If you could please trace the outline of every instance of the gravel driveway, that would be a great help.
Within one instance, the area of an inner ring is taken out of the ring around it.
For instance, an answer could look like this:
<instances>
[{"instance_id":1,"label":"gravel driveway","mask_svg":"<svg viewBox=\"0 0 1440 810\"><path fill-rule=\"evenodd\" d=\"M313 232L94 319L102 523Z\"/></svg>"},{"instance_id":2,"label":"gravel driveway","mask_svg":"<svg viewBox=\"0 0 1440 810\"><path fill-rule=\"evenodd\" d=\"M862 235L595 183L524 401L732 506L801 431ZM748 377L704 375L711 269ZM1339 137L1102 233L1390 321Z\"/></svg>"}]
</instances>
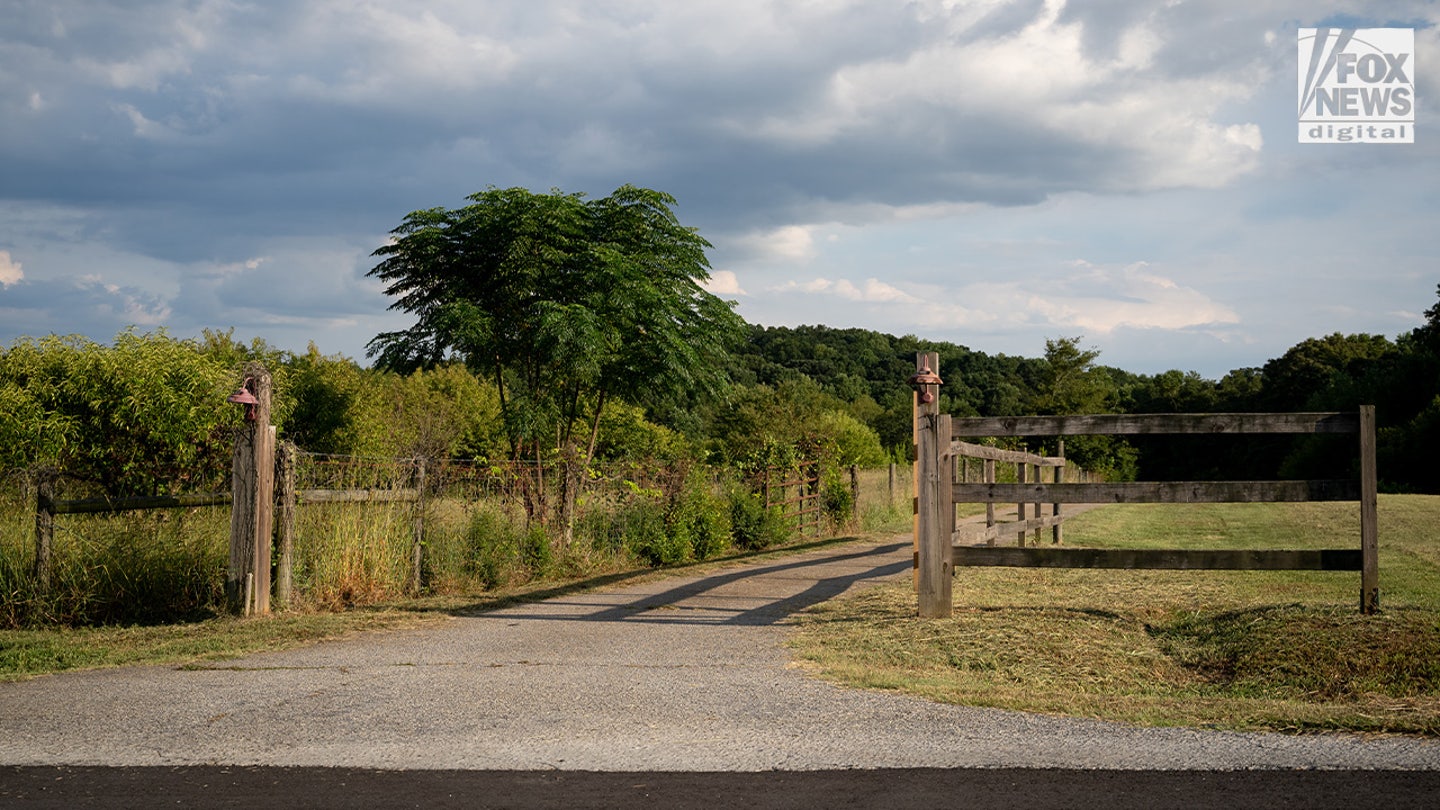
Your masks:
<instances>
[{"instance_id":1,"label":"gravel driveway","mask_svg":"<svg viewBox=\"0 0 1440 810\"><path fill-rule=\"evenodd\" d=\"M1440 743L1414 739L1328 735L1296 736L1161 729L942 705L894 694L846 689L815 680L794 667L784 645L788 615L867 582L910 575L909 537L830 548L686 578L667 579L452 619L428 629L375 632L285 652L253 655L204 669L144 667L73 673L0 685L0 765L266 765L409 769L641 771L745 771L865 768L955 768L1212 769L1283 768L1440 770Z\"/></svg>"}]
</instances>

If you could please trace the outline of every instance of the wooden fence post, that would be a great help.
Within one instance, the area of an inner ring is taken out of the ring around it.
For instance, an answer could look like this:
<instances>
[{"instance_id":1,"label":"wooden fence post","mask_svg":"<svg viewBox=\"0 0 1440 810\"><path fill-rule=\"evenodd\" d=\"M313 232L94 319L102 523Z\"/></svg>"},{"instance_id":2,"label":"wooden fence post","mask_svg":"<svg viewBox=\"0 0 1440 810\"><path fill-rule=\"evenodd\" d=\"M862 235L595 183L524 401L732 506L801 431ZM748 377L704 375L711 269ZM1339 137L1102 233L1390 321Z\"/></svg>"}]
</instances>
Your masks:
<instances>
[{"instance_id":1,"label":"wooden fence post","mask_svg":"<svg viewBox=\"0 0 1440 810\"><path fill-rule=\"evenodd\" d=\"M52 564L54 521L54 492L55 471L48 469L41 469L36 475L36 551L33 572L37 593L48 594L52 585Z\"/></svg>"},{"instance_id":2,"label":"wooden fence post","mask_svg":"<svg viewBox=\"0 0 1440 810\"><path fill-rule=\"evenodd\" d=\"M1060 502L1054 502L1052 506L1054 522L1052 530L1052 543L1057 545L1063 543L1062 510ZM1066 464L1064 460L1065 456L1065 445L1063 440L1058 441L1057 455L1061 461L1054 469L1054 483L1059 484L1064 483Z\"/></svg>"},{"instance_id":3,"label":"wooden fence post","mask_svg":"<svg viewBox=\"0 0 1440 810\"><path fill-rule=\"evenodd\" d=\"M1033 466L1033 479L1035 483L1043 483L1043 466L1037 461ZM1033 505L1034 518L1038 521L1043 518L1044 512L1042 503L1037 501ZM1042 529L1038 527L1034 530L1033 545L1039 546L1042 535Z\"/></svg>"},{"instance_id":4,"label":"wooden fence post","mask_svg":"<svg viewBox=\"0 0 1440 810\"><path fill-rule=\"evenodd\" d=\"M412 566L411 583L413 593L419 593L423 586L425 489L427 466L425 457L416 460L414 479L416 494L412 523L413 538L412 543Z\"/></svg>"},{"instance_id":5,"label":"wooden fence post","mask_svg":"<svg viewBox=\"0 0 1440 810\"><path fill-rule=\"evenodd\" d=\"M1022 526L1018 533L1018 544L1021 548L1025 546L1027 533L1023 527L1026 521L1027 517L1027 504L1022 501L1017 503L1017 516L1019 524ZM1016 462L1016 468L1017 484L1022 484L1026 483L1027 475L1027 465L1023 462Z\"/></svg>"},{"instance_id":6,"label":"wooden fence post","mask_svg":"<svg viewBox=\"0 0 1440 810\"><path fill-rule=\"evenodd\" d=\"M1360 610L1362 614L1373 614L1379 610L1378 557L1378 477L1376 463L1376 432L1375 409L1374 405L1361 405L1359 411L1359 425L1361 484L1360 493L1362 574Z\"/></svg>"},{"instance_id":7,"label":"wooden fence post","mask_svg":"<svg viewBox=\"0 0 1440 810\"><path fill-rule=\"evenodd\" d=\"M270 375L260 363L248 363L245 368L243 385L257 400L256 404L247 406L247 420L237 433L232 470L232 504L230 554L226 585L227 608L239 615L266 614L270 609L271 583L271 544L274 514L275 428L270 423L272 382Z\"/></svg>"},{"instance_id":8,"label":"wooden fence post","mask_svg":"<svg viewBox=\"0 0 1440 810\"><path fill-rule=\"evenodd\" d=\"M297 500L296 491L296 466L298 450L294 444L287 441L280 444L277 451L276 498L276 546L278 557L276 568L275 599L280 607L289 607L293 597L293 558Z\"/></svg>"},{"instance_id":9,"label":"wooden fence post","mask_svg":"<svg viewBox=\"0 0 1440 810\"><path fill-rule=\"evenodd\" d=\"M985 459L983 463L983 483L990 484L996 483L996 463L994 459ZM994 501L986 501L986 524L987 530L991 529L996 525L995 506ZM995 546L995 535L991 532L987 531L987 545Z\"/></svg>"},{"instance_id":10,"label":"wooden fence post","mask_svg":"<svg viewBox=\"0 0 1440 810\"><path fill-rule=\"evenodd\" d=\"M942 437L937 384L918 385L928 397L917 394L914 407L917 438L917 533L918 555L917 588L918 613L921 618L940 618L952 615L951 584L953 565L950 534L946 529L950 521L944 519L942 487L951 487L953 476L947 473L951 462L948 451L950 440L948 435ZM917 353L917 372L927 369L938 376L938 353Z\"/></svg>"}]
</instances>

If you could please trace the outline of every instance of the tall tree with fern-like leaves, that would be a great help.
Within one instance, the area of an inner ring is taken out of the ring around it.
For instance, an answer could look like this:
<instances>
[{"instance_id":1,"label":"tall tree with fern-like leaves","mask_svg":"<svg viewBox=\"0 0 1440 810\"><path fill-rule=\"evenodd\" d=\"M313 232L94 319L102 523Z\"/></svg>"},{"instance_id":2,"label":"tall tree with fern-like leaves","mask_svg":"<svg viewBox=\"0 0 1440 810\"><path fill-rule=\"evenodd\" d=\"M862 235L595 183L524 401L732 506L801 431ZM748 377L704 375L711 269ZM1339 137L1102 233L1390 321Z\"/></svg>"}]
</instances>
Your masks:
<instances>
[{"instance_id":1,"label":"tall tree with fern-like leaves","mask_svg":"<svg viewBox=\"0 0 1440 810\"><path fill-rule=\"evenodd\" d=\"M594 456L601 416L608 401L619 400L642 406L674 405L721 392L729 383L724 371L731 346L743 336L744 325L732 306L700 286L709 277L708 242L674 215L675 198L662 192L626 185L604 198L587 200L583 194L491 188L468 197L470 204L456 209L435 208L412 212L375 254L383 260L368 274L383 281L396 309L417 316L410 329L380 334L367 347L379 367L404 371L458 358L497 386L511 455L515 461L561 461L561 480L548 483L539 462L527 489L527 514L545 523L551 516L550 494L558 487L560 496L553 509L564 543L570 540L581 470Z\"/></svg>"}]
</instances>

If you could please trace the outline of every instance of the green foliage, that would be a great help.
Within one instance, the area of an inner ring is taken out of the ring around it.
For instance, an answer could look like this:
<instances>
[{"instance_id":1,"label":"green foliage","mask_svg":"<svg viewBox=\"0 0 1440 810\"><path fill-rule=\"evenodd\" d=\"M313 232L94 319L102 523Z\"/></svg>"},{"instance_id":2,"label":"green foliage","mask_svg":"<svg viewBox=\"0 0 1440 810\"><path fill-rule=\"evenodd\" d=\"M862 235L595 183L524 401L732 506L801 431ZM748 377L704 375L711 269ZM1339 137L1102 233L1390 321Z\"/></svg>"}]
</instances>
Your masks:
<instances>
[{"instance_id":1,"label":"green foliage","mask_svg":"<svg viewBox=\"0 0 1440 810\"><path fill-rule=\"evenodd\" d=\"M740 488L734 488L729 492L730 514L733 542L738 547L749 550L762 549L785 542L790 537L790 528L779 506L766 507L759 496Z\"/></svg>"},{"instance_id":2,"label":"green foliage","mask_svg":"<svg viewBox=\"0 0 1440 810\"><path fill-rule=\"evenodd\" d=\"M858 466L875 466L885 463L886 457L878 435L873 429L845 411L828 411L820 415L814 429L824 437L830 451L827 455L830 462L841 467Z\"/></svg>"},{"instance_id":3,"label":"green foliage","mask_svg":"<svg viewBox=\"0 0 1440 810\"><path fill-rule=\"evenodd\" d=\"M513 523L503 511L490 504L482 502L477 504L464 531L465 548L463 565L466 573L482 588L491 589L522 581L528 576L523 548L528 542L527 532Z\"/></svg>"},{"instance_id":4,"label":"green foliage","mask_svg":"<svg viewBox=\"0 0 1440 810\"><path fill-rule=\"evenodd\" d=\"M449 364L415 371L407 375L376 371L368 372L365 393L351 407L355 436L350 452L374 457L416 457L439 458L488 456L503 453L503 441L498 434L499 404L495 389L479 381L462 366Z\"/></svg>"},{"instance_id":5,"label":"green foliage","mask_svg":"<svg viewBox=\"0 0 1440 810\"><path fill-rule=\"evenodd\" d=\"M624 402L612 402L604 411L600 419L595 458L601 461L666 462L687 456L690 450L683 436L668 428L650 421L646 418L644 409Z\"/></svg>"},{"instance_id":6,"label":"green foliage","mask_svg":"<svg viewBox=\"0 0 1440 810\"><path fill-rule=\"evenodd\" d=\"M521 188L492 189L470 196L471 205L455 210L435 209L413 212L395 232L392 243L375 251L384 260L369 273L387 283L395 308L418 316L412 329L379 335L370 346L382 367L403 369L434 364L453 354L496 381L506 406L507 431L514 445L571 434L576 420L599 411L610 395L638 405L718 389L724 384L725 352L742 324L729 305L703 290L699 283L708 278L707 241L678 223L671 209L674 199L660 192L625 185L608 197L586 202L580 194L535 194Z\"/></svg>"},{"instance_id":7,"label":"green foliage","mask_svg":"<svg viewBox=\"0 0 1440 810\"><path fill-rule=\"evenodd\" d=\"M635 558L649 565L666 565L685 561L688 546L682 544L681 540L667 531L664 506L658 498L641 496L631 499L617 508L610 529L611 543L623 549Z\"/></svg>"},{"instance_id":8,"label":"green foliage","mask_svg":"<svg viewBox=\"0 0 1440 810\"><path fill-rule=\"evenodd\" d=\"M849 482L839 475L833 473L824 477L822 484L822 508L832 527L838 530L850 525L855 515L855 499Z\"/></svg>"},{"instance_id":9,"label":"green foliage","mask_svg":"<svg viewBox=\"0 0 1440 810\"><path fill-rule=\"evenodd\" d=\"M496 385L501 418L511 458L559 458L573 469L592 461L605 405L613 399L641 406L674 406L696 396L717 394L726 387L727 352L744 325L731 306L700 286L708 277L707 242L693 229L681 225L672 210L676 200L661 192L625 185L606 197L588 202L579 194L492 188L468 197L471 204L456 210L437 208L413 212L392 233L392 241L374 253L383 259L369 274L384 282L395 308L417 316L411 329L378 335L368 347L380 367L401 370L429 367L455 356ZM557 501L558 518L568 542L578 491L567 485ZM536 503L546 503L543 481L535 481Z\"/></svg>"},{"instance_id":10,"label":"green foliage","mask_svg":"<svg viewBox=\"0 0 1440 810\"><path fill-rule=\"evenodd\" d=\"M143 336L125 331L110 348L79 337L48 337L38 341L23 338L0 355L0 402L8 413L0 420L0 438L6 467L56 466L70 476L96 484L111 496L148 495L217 487L216 471L225 469L230 451L230 436L241 415L224 401L237 382L233 369L206 355L196 342L174 340L162 332Z\"/></svg>"},{"instance_id":11,"label":"green foliage","mask_svg":"<svg viewBox=\"0 0 1440 810\"><path fill-rule=\"evenodd\" d=\"M293 358L290 364L287 395L294 401L288 418L280 427L287 440L310 452L336 454L353 454L364 444L358 414L361 402L369 391L371 375L344 357L323 357L312 342L306 354Z\"/></svg>"},{"instance_id":12,"label":"green foliage","mask_svg":"<svg viewBox=\"0 0 1440 810\"><path fill-rule=\"evenodd\" d=\"M1110 412L1114 405L1115 390L1112 378L1095 363L1100 351L1093 349L1080 349L1080 336L1046 340L1045 358L1036 387L1034 411L1045 414L1077 414Z\"/></svg>"},{"instance_id":13,"label":"green foliage","mask_svg":"<svg viewBox=\"0 0 1440 810\"><path fill-rule=\"evenodd\" d=\"M693 472L667 515L667 530L677 543L688 549L686 556L698 560L708 559L726 549L731 544L731 531L729 507L725 498L713 492L705 476Z\"/></svg>"}]
</instances>

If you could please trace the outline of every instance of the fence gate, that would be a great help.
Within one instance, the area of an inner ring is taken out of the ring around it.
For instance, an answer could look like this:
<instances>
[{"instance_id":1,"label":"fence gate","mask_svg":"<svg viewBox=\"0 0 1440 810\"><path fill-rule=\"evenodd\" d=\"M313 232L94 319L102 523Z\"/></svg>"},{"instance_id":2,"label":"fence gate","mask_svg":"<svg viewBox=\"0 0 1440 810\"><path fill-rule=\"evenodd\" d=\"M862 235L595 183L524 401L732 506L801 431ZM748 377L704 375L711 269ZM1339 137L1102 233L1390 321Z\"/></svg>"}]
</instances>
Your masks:
<instances>
[{"instance_id":1,"label":"fence gate","mask_svg":"<svg viewBox=\"0 0 1440 810\"><path fill-rule=\"evenodd\" d=\"M938 355L917 354L917 374L911 378L915 388L917 596L922 618L951 615L951 576L954 565L1085 568L1277 570L1361 571L1360 611L1369 615L1379 607L1376 446L1374 405L1364 405L1356 412L1288 413L1132 414L1006 417L953 419L938 410ZM1215 481L1060 483L955 483L952 470L957 437L1196 434L1216 435L1322 433L1359 434L1360 480ZM1051 504L1301 502L1306 501L1360 501L1360 549L1248 550L1089 549L1052 547L955 547L949 518L956 502Z\"/></svg>"}]
</instances>

